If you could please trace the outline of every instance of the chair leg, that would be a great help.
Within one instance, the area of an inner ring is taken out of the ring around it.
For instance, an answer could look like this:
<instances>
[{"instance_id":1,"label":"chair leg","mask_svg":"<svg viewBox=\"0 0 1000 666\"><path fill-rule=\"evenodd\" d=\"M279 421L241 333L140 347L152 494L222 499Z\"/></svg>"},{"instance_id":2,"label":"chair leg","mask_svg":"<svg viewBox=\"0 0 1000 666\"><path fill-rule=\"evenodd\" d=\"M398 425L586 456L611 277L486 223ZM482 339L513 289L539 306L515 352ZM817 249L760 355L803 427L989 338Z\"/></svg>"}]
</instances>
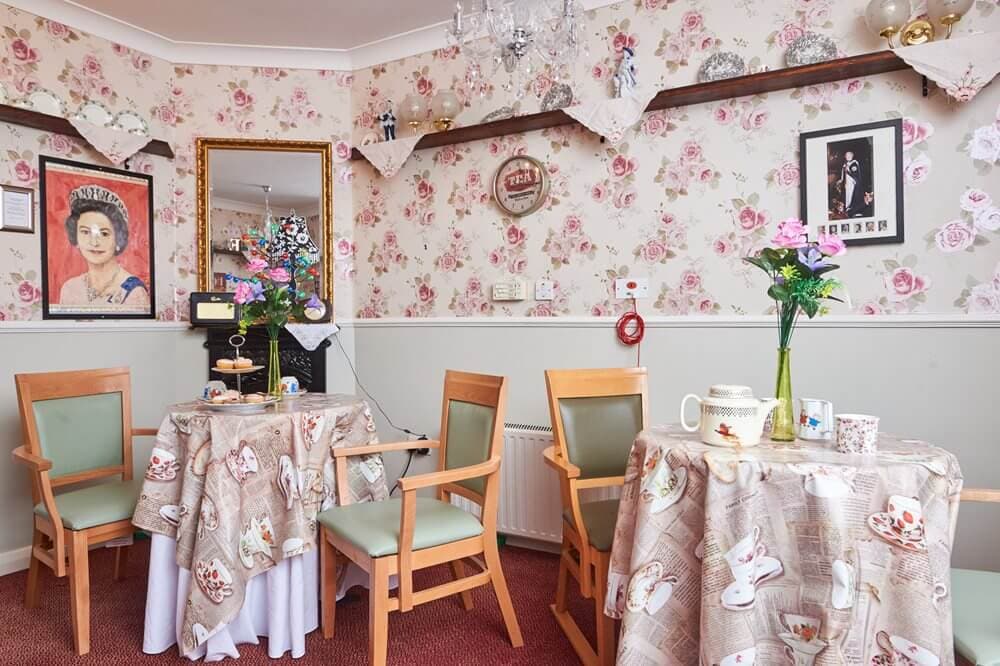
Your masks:
<instances>
[{"instance_id":1,"label":"chair leg","mask_svg":"<svg viewBox=\"0 0 1000 666\"><path fill-rule=\"evenodd\" d=\"M129 550L129 546L118 546L116 550L113 577L114 581L120 581L124 579L127 566Z\"/></svg>"},{"instance_id":2,"label":"chair leg","mask_svg":"<svg viewBox=\"0 0 1000 666\"><path fill-rule=\"evenodd\" d=\"M325 639L332 639L335 634L336 601L337 593L337 552L333 545L328 541L326 529L321 527L319 536L320 546L321 588L321 618L322 634Z\"/></svg>"},{"instance_id":3,"label":"chair leg","mask_svg":"<svg viewBox=\"0 0 1000 666\"><path fill-rule=\"evenodd\" d=\"M616 654L615 645L615 620L604 614L604 606L607 584L608 569L610 564L610 552L597 552L591 559L594 565L594 584L595 620L597 635L597 648L598 660L601 666L614 666Z\"/></svg>"},{"instance_id":4,"label":"chair leg","mask_svg":"<svg viewBox=\"0 0 1000 666\"><path fill-rule=\"evenodd\" d=\"M523 646L524 642L502 569L496 539L487 535L484 554L494 590L500 606L501 611L511 643L515 648Z\"/></svg>"},{"instance_id":5,"label":"chair leg","mask_svg":"<svg viewBox=\"0 0 1000 666\"><path fill-rule=\"evenodd\" d=\"M86 534L82 532L66 530L69 554L69 583L74 646L78 655L83 655L90 652L90 603L88 547Z\"/></svg>"},{"instance_id":6,"label":"chair leg","mask_svg":"<svg viewBox=\"0 0 1000 666\"><path fill-rule=\"evenodd\" d=\"M369 660L370 666L385 666L387 659L388 626L389 576L386 564L376 558L373 562L370 570L369 593Z\"/></svg>"},{"instance_id":7,"label":"chair leg","mask_svg":"<svg viewBox=\"0 0 1000 666\"><path fill-rule=\"evenodd\" d=\"M32 543L25 596L25 607L30 609L37 607L39 599L40 587L40 578L42 563L34 556L34 548L42 546L44 542L44 535L42 532L35 530Z\"/></svg>"},{"instance_id":8,"label":"chair leg","mask_svg":"<svg viewBox=\"0 0 1000 666\"><path fill-rule=\"evenodd\" d=\"M449 563L455 580L463 578L466 576L465 564L460 560L456 560ZM466 611L472 610L474 608L474 604L470 590L465 590L460 593L460 595L463 606Z\"/></svg>"},{"instance_id":9,"label":"chair leg","mask_svg":"<svg viewBox=\"0 0 1000 666\"><path fill-rule=\"evenodd\" d=\"M568 544L564 539L560 559L555 604L555 610L561 613L567 611L567 597L568 581L570 573L567 561L568 554Z\"/></svg>"}]
</instances>

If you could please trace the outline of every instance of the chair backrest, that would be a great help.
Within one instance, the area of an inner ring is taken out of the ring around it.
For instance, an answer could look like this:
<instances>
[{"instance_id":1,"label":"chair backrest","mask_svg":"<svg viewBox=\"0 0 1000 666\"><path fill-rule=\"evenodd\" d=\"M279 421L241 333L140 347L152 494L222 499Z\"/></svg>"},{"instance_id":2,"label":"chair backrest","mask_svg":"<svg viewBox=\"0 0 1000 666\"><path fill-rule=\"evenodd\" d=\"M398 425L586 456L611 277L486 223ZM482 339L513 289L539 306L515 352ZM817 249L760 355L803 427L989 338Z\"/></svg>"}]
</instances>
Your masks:
<instances>
[{"instance_id":1,"label":"chair backrest","mask_svg":"<svg viewBox=\"0 0 1000 666\"><path fill-rule=\"evenodd\" d=\"M545 371L553 435L561 456L581 470L580 479L622 476L625 471L628 454L637 434L645 427L648 410L647 372L645 368L614 368L608 369L552 370Z\"/></svg>"},{"instance_id":2,"label":"chair backrest","mask_svg":"<svg viewBox=\"0 0 1000 666\"><path fill-rule=\"evenodd\" d=\"M53 487L89 480L119 475L128 481L132 474L130 377L128 367L90 370L24 374L15 375L21 421L26 446L30 452L51 461L50 482Z\"/></svg>"},{"instance_id":3,"label":"chair backrest","mask_svg":"<svg viewBox=\"0 0 1000 666\"><path fill-rule=\"evenodd\" d=\"M443 397L440 443L440 464L442 471L479 464L502 454L503 439L502 435L506 393L506 379L502 377L447 370L445 378ZM470 498L482 505L486 494L486 477L479 477L449 485L460 487L462 495Z\"/></svg>"}]
</instances>

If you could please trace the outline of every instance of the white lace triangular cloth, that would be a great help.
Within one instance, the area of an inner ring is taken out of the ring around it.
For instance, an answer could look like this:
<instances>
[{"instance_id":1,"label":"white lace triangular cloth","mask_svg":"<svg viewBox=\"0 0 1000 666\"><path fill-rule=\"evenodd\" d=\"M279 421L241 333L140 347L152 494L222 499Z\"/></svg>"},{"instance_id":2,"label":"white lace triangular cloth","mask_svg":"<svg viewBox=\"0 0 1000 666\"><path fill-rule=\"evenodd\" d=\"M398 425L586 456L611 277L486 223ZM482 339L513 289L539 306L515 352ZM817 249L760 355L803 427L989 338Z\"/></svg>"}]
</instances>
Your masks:
<instances>
[{"instance_id":1,"label":"white lace triangular cloth","mask_svg":"<svg viewBox=\"0 0 1000 666\"><path fill-rule=\"evenodd\" d=\"M134 155L151 141L152 137L139 135L94 124L87 121L72 117L68 120L87 142L114 164L118 165Z\"/></svg>"},{"instance_id":2,"label":"white lace triangular cloth","mask_svg":"<svg viewBox=\"0 0 1000 666\"><path fill-rule=\"evenodd\" d=\"M302 347L308 351L313 351L325 340L339 331L339 327L333 323L300 324L296 323L289 323L285 325L285 329L296 338Z\"/></svg>"},{"instance_id":3,"label":"white lace triangular cloth","mask_svg":"<svg viewBox=\"0 0 1000 666\"><path fill-rule=\"evenodd\" d=\"M895 53L916 71L932 80L954 99L961 102L969 101L1000 73L1000 49L997 45L1000 40L1000 33L993 32L961 37L894 49Z\"/></svg>"},{"instance_id":4,"label":"white lace triangular cloth","mask_svg":"<svg viewBox=\"0 0 1000 666\"><path fill-rule=\"evenodd\" d=\"M650 101L658 94L657 90L638 90L631 95L619 98L602 99L597 101L583 100L578 104L561 110L595 133L603 137L614 146L620 143L625 137L626 132L638 123Z\"/></svg>"},{"instance_id":5,"label":"white lace triangular cloth","mask_svg":"<svg viewBox=\"0 0 1000 666\"><path fill-rule=\"evenodd\" d=\"M380 172L383 177L390 178L397 174L413 151L416 144L425 133L421 133L410 137L357 146L358 149L371 164Z\"/></svg>"}]
</instances>

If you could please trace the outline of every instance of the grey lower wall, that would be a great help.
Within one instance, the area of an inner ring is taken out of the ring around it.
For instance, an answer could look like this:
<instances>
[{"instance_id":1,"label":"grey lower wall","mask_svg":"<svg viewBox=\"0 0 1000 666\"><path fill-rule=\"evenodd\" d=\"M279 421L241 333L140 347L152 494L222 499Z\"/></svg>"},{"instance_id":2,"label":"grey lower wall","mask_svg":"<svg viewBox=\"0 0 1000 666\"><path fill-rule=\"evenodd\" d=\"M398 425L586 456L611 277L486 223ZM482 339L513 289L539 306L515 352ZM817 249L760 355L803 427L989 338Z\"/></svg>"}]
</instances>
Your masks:
<instances>
[{"instance_id":1,"label":"grey lower wall","mask_svg":"<svg viewBox=\"0 0 1000 666\"><path fill-rule=\"evenodd\" d=\"M4 508L0 526L0 574L19 567L26 554L19 551L30 543L32 516L29 474L26 468L12 461L8 452L22 443L16 393L13 377L16 373L128 366L132 373L133 424L137 427L158 427L169 404L189 400L199 393L206 380L207 351L202 347L205 337L203 332L172 324L96 325L82 323L70 325L39 324L32 326L0 325L0 504ZM328 387L331 392L355 393L354 381L340 351L335 346L328 349ZM138 475L143 474L154 438L135 439L134 466ZM353 356L353 332L349 329L340 333L346 352Z\"/></svg>"},{"instance_id":2,"label":"grey lower wall","mask_svg":"<svg viewBox=\"0 0 1000 666\"><path fill-rule=\"evenodd\" d=\"M883 430L928 440L957 454L968 486L1000 488L1000 449L992 422L998 402L997 378L1000 374L999 331L995 322L972 328L958 322L916 323L912 326L853 322L800 326L793 340L793 387L795 395L832 399L836 411L879 414ZM618 344L610 324L596 328L593 323L468 323L452 320L439 322L357 322L356 356L361 378L398 425L436 434L439 428L440 392L445 368L503 374L509 377L508 422L549 424L543 369L635 365L635 351ZM677 422L680 399L688 392L703 394L711 383L751 384L759 397L773 394L776 332L770 322L668 325L651 322L642 349L642 363L650 369L651 423ZM954 555L955 566L1000 570L995 553L1000 551L1000 505L962 505ZM388 431L380 420L380 434Z\"/></svg>"}]
</instances>

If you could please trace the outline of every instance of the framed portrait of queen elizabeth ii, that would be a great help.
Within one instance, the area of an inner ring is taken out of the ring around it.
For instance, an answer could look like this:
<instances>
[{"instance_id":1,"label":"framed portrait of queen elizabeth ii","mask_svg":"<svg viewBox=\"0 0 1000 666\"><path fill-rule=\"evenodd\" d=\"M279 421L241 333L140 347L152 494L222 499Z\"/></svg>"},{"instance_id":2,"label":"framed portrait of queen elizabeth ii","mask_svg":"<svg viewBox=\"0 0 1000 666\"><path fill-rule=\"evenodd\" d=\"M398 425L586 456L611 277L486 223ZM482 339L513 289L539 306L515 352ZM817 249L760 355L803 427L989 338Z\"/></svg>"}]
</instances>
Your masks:
<instances>
[{"instance_id":1,"label":"framed portrait of queen elizabeth ii","mask_svg":"<svg viewBox=\"0 0 1000 666\"><path fill-rule=\"evenodd\" d=\"M152 176L111 168L40 156L40 191L43 319L118 319L155 317L153 222L153 185Z\"/></svg>"}]
</instances>

